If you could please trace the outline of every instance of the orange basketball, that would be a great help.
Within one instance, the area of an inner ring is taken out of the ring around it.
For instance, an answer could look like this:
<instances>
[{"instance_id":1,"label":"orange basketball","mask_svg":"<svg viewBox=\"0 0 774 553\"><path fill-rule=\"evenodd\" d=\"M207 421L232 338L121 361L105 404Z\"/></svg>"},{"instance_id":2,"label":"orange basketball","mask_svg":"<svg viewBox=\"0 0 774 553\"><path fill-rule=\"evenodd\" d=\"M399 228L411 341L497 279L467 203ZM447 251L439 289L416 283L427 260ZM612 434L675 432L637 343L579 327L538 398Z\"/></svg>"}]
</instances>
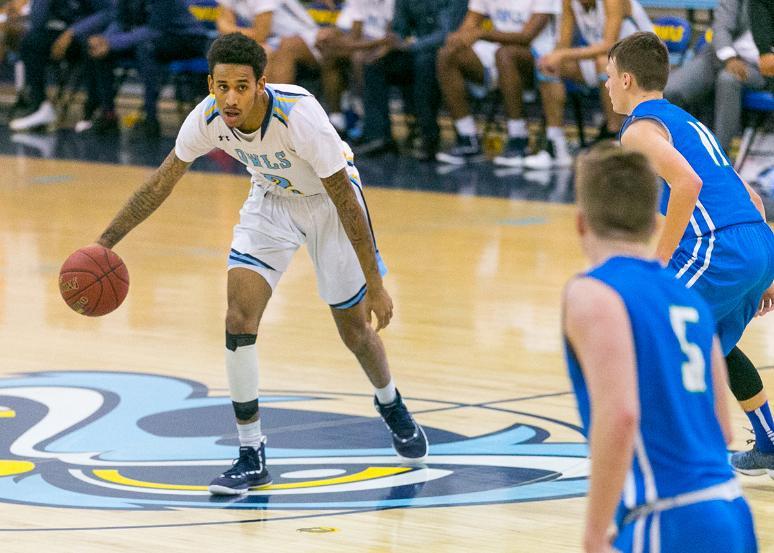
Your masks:
<instances>
[{"instance_id":1,"label":"orange basketball","mask_svg":"<svg viewBox=\"0 0 774 553\"><path fill-rule=\"evenodd\" d=\"M88 316L101 316L111 312L120 306L127 294L129 285L129 277L127 269L121 258L110 249L97 245L92 245L77 250L67 258L60 270L59 283L60 293L67 304L78 313Z\"/></svg>"}]
</instances>

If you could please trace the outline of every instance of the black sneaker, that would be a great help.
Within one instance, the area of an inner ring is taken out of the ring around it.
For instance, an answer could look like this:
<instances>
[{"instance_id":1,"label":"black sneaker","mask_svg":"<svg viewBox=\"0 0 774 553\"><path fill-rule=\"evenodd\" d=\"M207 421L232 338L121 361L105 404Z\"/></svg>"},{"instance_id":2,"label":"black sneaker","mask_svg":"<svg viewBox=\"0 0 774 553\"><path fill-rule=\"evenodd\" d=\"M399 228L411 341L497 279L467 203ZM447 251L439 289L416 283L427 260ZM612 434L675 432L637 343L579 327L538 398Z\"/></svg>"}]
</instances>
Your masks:
<instances>
[{"instance_id":1,"label":"black sneaker","mask_svg":"<svg viewBox=\"0 0 774 553\"><path fill-rule=\"evenodd\" d=\"M400 458L406 463L422 463L428 456L428 441L423 429L414 419L403 402L400 393L396 391L396 400L383 406L375 396L374 405L392 434L393 447Z\"/></svg>"},{"instance_id":2,"label":"black sneaker","mask_svg":"<svg viewBox=\"0 0 774 553\"><path fill-rule=\"evenodd\" d=\"M234 461L232 467L213 480L209 486L209 493L216 495L237 495L246 493L249 488L267 485L271 483L271 477L265 465L265 440L258 448L243 446L239 448L239 458Z\"/></svg>"},{"instance_id":3,"label":"black sneaker","mask_svg":"<svg viewBox=\"0 0 774 553\"><path fill-rule=\"evenodd\" d=\"M435 157L437 161L444 163L455 165L463 165L468 162L483 159L483 153L480 142L476 136L468 136L458 135L455 146L445 151L438 152Z\"/></svg>"},{"instance_id":4,"label":"black sneaker","mask_svg":"<svg viewBox=\"0 0 774 553\"><path fill-rule=\"evenodd\" d=\"M496 165L510 167L521 167L523 163L524 158L527 154L528 146L528 138L524 137L517 138L512 136L508 141L504 150L501 154L494 158L493 163Z\"/></svg>"}]
</instances>

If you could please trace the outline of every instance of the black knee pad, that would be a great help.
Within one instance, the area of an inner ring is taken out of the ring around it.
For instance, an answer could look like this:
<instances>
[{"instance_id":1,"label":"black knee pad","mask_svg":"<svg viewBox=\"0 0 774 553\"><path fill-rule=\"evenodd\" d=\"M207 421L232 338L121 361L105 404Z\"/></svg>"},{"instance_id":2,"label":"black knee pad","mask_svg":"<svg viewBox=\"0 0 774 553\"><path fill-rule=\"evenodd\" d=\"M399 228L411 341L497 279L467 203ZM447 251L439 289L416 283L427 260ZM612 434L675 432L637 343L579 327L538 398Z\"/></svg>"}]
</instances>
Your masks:
<instances>
[{"instance_id":1,"label":"black knee pad","mask_svg":"<svg viewBox=\"0 0 774 553\"><path fill-rule=\"evenodd\" d=\"M729 385L732 392L738 401L745 401L755 396L763 390L763 384L760 376L756 368L745 354L736 346L726 357L729 379Z\"/></svg>"},{"instance_id":2,"label":"black knee pad","mask_svg":"<svg viewBox=\"0 0 774 553\"><path fill-rule=\"evenodd\" d=\"M233 409L237 419L241 421L250 420L258 414L259 407L257 399L246 402L232 402Z\"/></svg>"},{"instance_id":3,"label":"black knee pad","mask_svg":"<svg viewBox=\"0 0 774 553\"><path fill-rule=\"evenodd\" d=\"M231 334L226 331L226 337L225 341L227 350L228 349L235 352L238 347L246 346L256 344L257 334Z\"/></svg>"}]
</instances>

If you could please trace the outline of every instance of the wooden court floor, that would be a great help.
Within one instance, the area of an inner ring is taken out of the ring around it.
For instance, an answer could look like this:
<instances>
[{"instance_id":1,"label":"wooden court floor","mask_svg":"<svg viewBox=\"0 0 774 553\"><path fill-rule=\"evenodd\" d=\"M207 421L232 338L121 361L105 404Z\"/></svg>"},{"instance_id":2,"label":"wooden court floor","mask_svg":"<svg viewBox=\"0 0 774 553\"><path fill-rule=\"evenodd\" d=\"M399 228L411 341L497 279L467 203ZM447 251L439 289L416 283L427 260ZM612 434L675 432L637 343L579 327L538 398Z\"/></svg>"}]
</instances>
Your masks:
<instances>
[{"instance_id":1,"label":"wooden court floor","mask_svg":"<svg viewBox=\"0 0 774 553\"><path fill-rule=\"evenodd\" d=\"M233 224L248 187L248 178L198 173L188 174L159 212L116 247L132 275L129 297L117 312L95 320L71 312L59 297L56 279L61 262L77 247L90 244L149 170L142 168L10 157L1 159L0 220L0 543L6 552L215 551L323 551L338 552L456 551L579 552L588 464L562 355L559 327L559 294L565 280L585 267L574 235L571 206L379 189L366 190L379 244L391 272L385 280L397 307L392 325L382 333L398 386L430 436L432 457L426 468L401 467L391 455L387 435L371 404L369 384L337 337L327 308L318 297L312 268L305 251L300 252L272 298L259 335L262 408L274 486L237 501L212 501L203 486L227 465L236 449L222 354L226 258ZM774 551L774 480L745 477L742 482L755 514L762 551ZM741 345L757 365L774 367L774 316L753 322ZM736 449L746 447L746 417L735 408ZM774 391L774 371L762 371L769 389Z\"/></svg>"}]
</instances>

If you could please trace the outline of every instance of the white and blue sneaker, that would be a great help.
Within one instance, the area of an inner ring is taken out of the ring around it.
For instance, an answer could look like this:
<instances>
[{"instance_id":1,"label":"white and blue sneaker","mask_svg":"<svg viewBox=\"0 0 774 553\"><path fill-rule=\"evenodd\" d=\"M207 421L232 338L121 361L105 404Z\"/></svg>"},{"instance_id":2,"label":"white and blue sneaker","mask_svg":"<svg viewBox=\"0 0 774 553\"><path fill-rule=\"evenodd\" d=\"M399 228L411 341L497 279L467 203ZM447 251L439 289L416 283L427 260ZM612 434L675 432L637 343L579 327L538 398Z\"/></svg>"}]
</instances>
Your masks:
<instances>
[{"instance_id":1,"label":"white and blue sneaker","mask_svg":"<svg viewBox=\"0 0 774 553\"><path fill-rule=\"evenodd\" d=\"M414 419L403 402L401 395L396 390L396 397L394 401L388 404L380 404L375 396L374 404L377 411L381 416L392 435L393 447L399 457L404 463L415 464L424 462L427 458L429 445L424 430Z\"/></svg>"},{"instance_id":2,"label":"white and blue sneaker","mask_svg":"<svg viewBox=\"0 0 774 553\"><path fill-rule=\"evenodd\" d=\"M221 474L209 484L209 492L214 495L238 495L246 493L252 487L266 486L271 483L271 477L265 465L265 437L259 447L243 446L239 448L239 458L234 461L231 468Z\"/></svg>"}]
</instances>

